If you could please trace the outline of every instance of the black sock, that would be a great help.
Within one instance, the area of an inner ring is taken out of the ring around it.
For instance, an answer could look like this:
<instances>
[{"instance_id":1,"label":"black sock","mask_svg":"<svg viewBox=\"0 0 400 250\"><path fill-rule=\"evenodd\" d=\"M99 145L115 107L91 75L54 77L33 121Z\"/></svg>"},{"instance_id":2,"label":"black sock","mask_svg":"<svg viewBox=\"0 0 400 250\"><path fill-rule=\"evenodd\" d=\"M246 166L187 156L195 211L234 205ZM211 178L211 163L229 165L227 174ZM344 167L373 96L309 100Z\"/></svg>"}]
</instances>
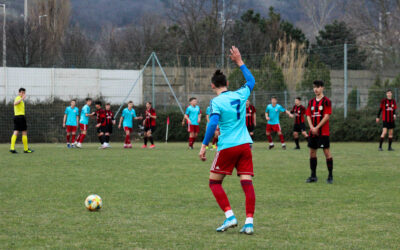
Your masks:
<instances>
[{"instance_id":1,"label":"black sock","mask_svg":"<svg viewBox=\"0 0 400 250\"><path fill-rule=\"evenodd\" d=\"M330 158L326 160L327 166L327 168L329 172L329 177L333 177L332 173L333 171L333 158Z\"/></svg>"},{"instance_id":2,"label":"black sock","mask_svg":"<svg viewBox=\"0 0 400 250\"><path fill-rule=\"evenodd\" d=\"M98 136L99 141L102 145L104 141L103 140L103 136Z\"/></svg>"},{"instance_id":3,"label":"black sock","mask_svg":"<svg viewBox=\"0 0 400 250\"><path fill-rule=\"evenodd\" d=\"M310 165L311 173L311 177L316 177L317 160L317 159L318 158L310 158Z\"/></svg>"},{"instance_id":4,"label":"black sock","mask_svg":"<svg viewBox=\"0 0 400 250\"><path fill-rule=\"evenodd\" d=\"M389 149L391 149L392 143L392 138L388 138L388 142L389 146L388 145Z\"/></svg>"},{"instance_id":5,"label":"black sock","mask_svg":"<svg viewBox=\"0 0 400 250\"><path fill-rule=\"evenodd\" d=\"M385 138L381 137L380 140L379 148L382 148L382 146L384 139Z\"/></svg>"},{"instance_id":6,"label":"black sock","mask_svg":"<svg viewBox=\"0 0 400 250\"><path fill-rule=\"evenodd\" d=\"M105 141L106 143L106 138L104 134L102 137L102 145Z\"/></svg>"},{"instance_id":7,"label":"black sock","mask_svg":"<svg viewBox=\"0 0 400 250\"><path fill-rule=\"evenodd\" d=\"M110 139L110 137L111 136L107 135L105 137L105 142L108 143L109 143Z\"/></svg>"},{"instance_id":8,"label":"black sock","mask_svg":"<svg viewBox=\"0 0 400 250\"><path fill-rule=\"evenodd\" d=\"M154 145L153 137L151 136L150 135L149 139L152 145Z\"/></svg>"},{"instance_id":9,"label":"black sock","mask_svg":"<svg viewBox=\"0 0 400 250\"><path fill-rule=\"evenodd\" d=\"M144 137L144 145L148 146L147 145L148 139L147 137Z\"/></svg>"},{"instance_id":10,"label":"black sock","mask_svg":"<svg viewBox=\"0 0 400 250\"><path fill-rule=\"evenodd\" d=\"M300 148L299 143L299 139L297 138L295 138L295 143L297 148Z\"/></svg>"}]
</instances>

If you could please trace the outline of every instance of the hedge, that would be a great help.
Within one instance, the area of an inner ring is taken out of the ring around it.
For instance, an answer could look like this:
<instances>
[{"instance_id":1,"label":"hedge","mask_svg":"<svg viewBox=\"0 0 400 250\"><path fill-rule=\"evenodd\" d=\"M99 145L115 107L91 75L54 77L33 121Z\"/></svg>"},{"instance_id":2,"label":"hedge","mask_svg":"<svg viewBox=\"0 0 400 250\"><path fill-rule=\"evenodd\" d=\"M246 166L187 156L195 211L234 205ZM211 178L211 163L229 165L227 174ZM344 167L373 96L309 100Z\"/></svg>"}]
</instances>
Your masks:
<instances>
[{"instance_id":1,"label":"hedge","mask_svg":"<svg viewBox=\"0 0 400 250\"><path fill-rule=\"evenodd\" d=\"M28 135L31 142L65 142L65 129L61 127L65 108L69 104L65 102L57 101L56 102L47 104L27 104ZM343 118L343 110L338 109L334 110L330 120L331 136L331 141L377 141L381 132L381 124L376 124L375 121L376 110L349 111L347 120ZM154 134L155 141L165 141L166 123L168 117L170 117L169 135L168 141L186 141L188 136L186 126L181 125L183 116L179 111L174 110L163 112L157 112L157 128ZM13 128L13 108L12 104L7 105L1 104L0 119L1 126L0 135L0 142L5 143L9 143ZM258 107L257 120L257 126L255 130L255 141L266 141L265 130L266 123L264 113L264 107ZM293 119L288 118L285 114L281 114L281 126L286 140L292 140ZM89 142L97 142L95 126L95 119L90 119L88 135L86 141ZM115 125L111 141L123 141L124 137L123 131L118 129ZM203 138L206 124L204 115L203 117L199 136L199 140ZM138 115L144 114L144 107L134 107ZM140 122L136 121L134 124L136 137L140 130L138 126ZM398 140L400 129L396 127L393 139ZM78 101L78 106L82 107L84 103L83 101ZM119 106L113 106L112 110L116 111Z\"/></svg>"}]
</instances>

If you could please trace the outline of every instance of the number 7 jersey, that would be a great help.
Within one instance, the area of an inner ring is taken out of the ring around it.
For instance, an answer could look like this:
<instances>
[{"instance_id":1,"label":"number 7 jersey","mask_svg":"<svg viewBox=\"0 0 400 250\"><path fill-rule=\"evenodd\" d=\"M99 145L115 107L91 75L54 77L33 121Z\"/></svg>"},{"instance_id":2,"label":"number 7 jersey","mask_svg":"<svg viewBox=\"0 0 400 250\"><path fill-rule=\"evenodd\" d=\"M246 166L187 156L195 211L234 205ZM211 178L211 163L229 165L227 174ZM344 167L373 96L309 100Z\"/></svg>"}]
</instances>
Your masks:
<instances>
[{"instance_id":1,"label":"number 7 jersey","mask_svg":"<svg viewBox=\"0 0 400 250\"><path fill-rule=\"evenodd\" d=\"M251 92L250 88L246 85L235 91L227 91L223 92L212 100L210 104L211 112L211 116L216 113L220 116L218 125L221 133L218 140L218 151L229 148L249 143L253 143L246 126L246 102Z\"/></svg>"}]
</instances>

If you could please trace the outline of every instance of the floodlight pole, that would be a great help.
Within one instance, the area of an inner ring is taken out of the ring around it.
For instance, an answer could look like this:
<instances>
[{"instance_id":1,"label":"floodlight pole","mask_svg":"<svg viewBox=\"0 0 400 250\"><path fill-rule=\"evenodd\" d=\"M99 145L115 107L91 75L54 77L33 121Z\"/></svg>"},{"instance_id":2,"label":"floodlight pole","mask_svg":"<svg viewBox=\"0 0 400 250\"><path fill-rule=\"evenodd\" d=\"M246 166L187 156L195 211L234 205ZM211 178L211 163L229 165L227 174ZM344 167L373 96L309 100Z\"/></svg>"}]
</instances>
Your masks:
<instances>
[{"instance_id":1,"label":"floodlight pole","mask_svg":"<svg viewBox=\"0 0 400 250\"><path fill-rule=\"evenodd\" d=\"M155 101L155 57L154 59L155 55L155 52L152 52L151 56L152 58L152 105L155 109L156 106Z\"/></svg>"},{"instance_id":2,"label":"floodlight pole","mask_svg":"<svg viewBox=\"0 0 400 250\"><path fill-rule=\"evenodd\" d=\"M348 54L347 47L347 43L345 43L344 46L344 118L347 118L347 98L348 98L347 94L348 80L347 63L347 52Z\"/></svg>"}]
</instances>

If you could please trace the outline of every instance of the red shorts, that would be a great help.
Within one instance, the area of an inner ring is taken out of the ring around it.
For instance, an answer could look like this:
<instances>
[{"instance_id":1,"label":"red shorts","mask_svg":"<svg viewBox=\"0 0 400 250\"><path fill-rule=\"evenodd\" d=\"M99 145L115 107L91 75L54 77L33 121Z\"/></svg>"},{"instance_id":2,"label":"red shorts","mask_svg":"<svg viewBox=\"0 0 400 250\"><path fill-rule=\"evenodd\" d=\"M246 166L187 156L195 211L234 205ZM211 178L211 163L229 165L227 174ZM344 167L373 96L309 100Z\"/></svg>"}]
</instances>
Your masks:
<instances>
[{"instance_id":1,"label":"red shorts","mask_svg":"<svg viewBox=\"0 0 400 250\"><path fill-rule=\"evenodd\" d=\"M77 130L77 126L71 126L67 125L66 128L66 132L68 133L72 132L76 132Z\"/></svg>"},{"instance_id":2,"label":"red shorts","mask_svg":"<svg viewBox=\"0 0 400 250\"><path fill-rule=\"evenodd\" d=\"M270 125L272 124L267 124L266 128L266 132L280 132L281 130L280 124Z\"/></svg>"},{"instance_id":3,"label":"red shorts","mask_svg":"<svg viewBox=\"0 0 400 250\"><path fill-rule=\"evenodd\" d=\"M85 124L81 124L80 122L80 130L83 131L87 131L87 126L89 125Z\"/></svg>"},{"instance_id":4,"label":"red shorts","mask_svg":"<svg viewBox=\"0 0 400 250\"><path fill-rule=\"evenodd\" d=\"M124 126L124 131L129 131L131 134L133 132L133 128L125 127Z\"/></svg>"},{"instance_id":5,"label":"red shorts","mask_svg":"<svg viewBox=\"0 0 400 250\"><path fill-rule=\"evenodd\" d=\"M199 125L189 125L188 128L188 132L190 133L194 132L192 133L199 133L200 129Z\"/></svg>"},{"instance_id":6,"label":"red shorts","mask_svg":"<svg viewBox=\"0 0 400 250\"><path fill-rule=\"evenodd\" d=\"M217 152L210 170L210 172L227 175L232 175L233 170L235 167L237 171L237 175L249 175L254 176L253 168L252 155L251 149L249 144L244 144L238 146L222 150Z\"/></svg>"}]
</instances>

